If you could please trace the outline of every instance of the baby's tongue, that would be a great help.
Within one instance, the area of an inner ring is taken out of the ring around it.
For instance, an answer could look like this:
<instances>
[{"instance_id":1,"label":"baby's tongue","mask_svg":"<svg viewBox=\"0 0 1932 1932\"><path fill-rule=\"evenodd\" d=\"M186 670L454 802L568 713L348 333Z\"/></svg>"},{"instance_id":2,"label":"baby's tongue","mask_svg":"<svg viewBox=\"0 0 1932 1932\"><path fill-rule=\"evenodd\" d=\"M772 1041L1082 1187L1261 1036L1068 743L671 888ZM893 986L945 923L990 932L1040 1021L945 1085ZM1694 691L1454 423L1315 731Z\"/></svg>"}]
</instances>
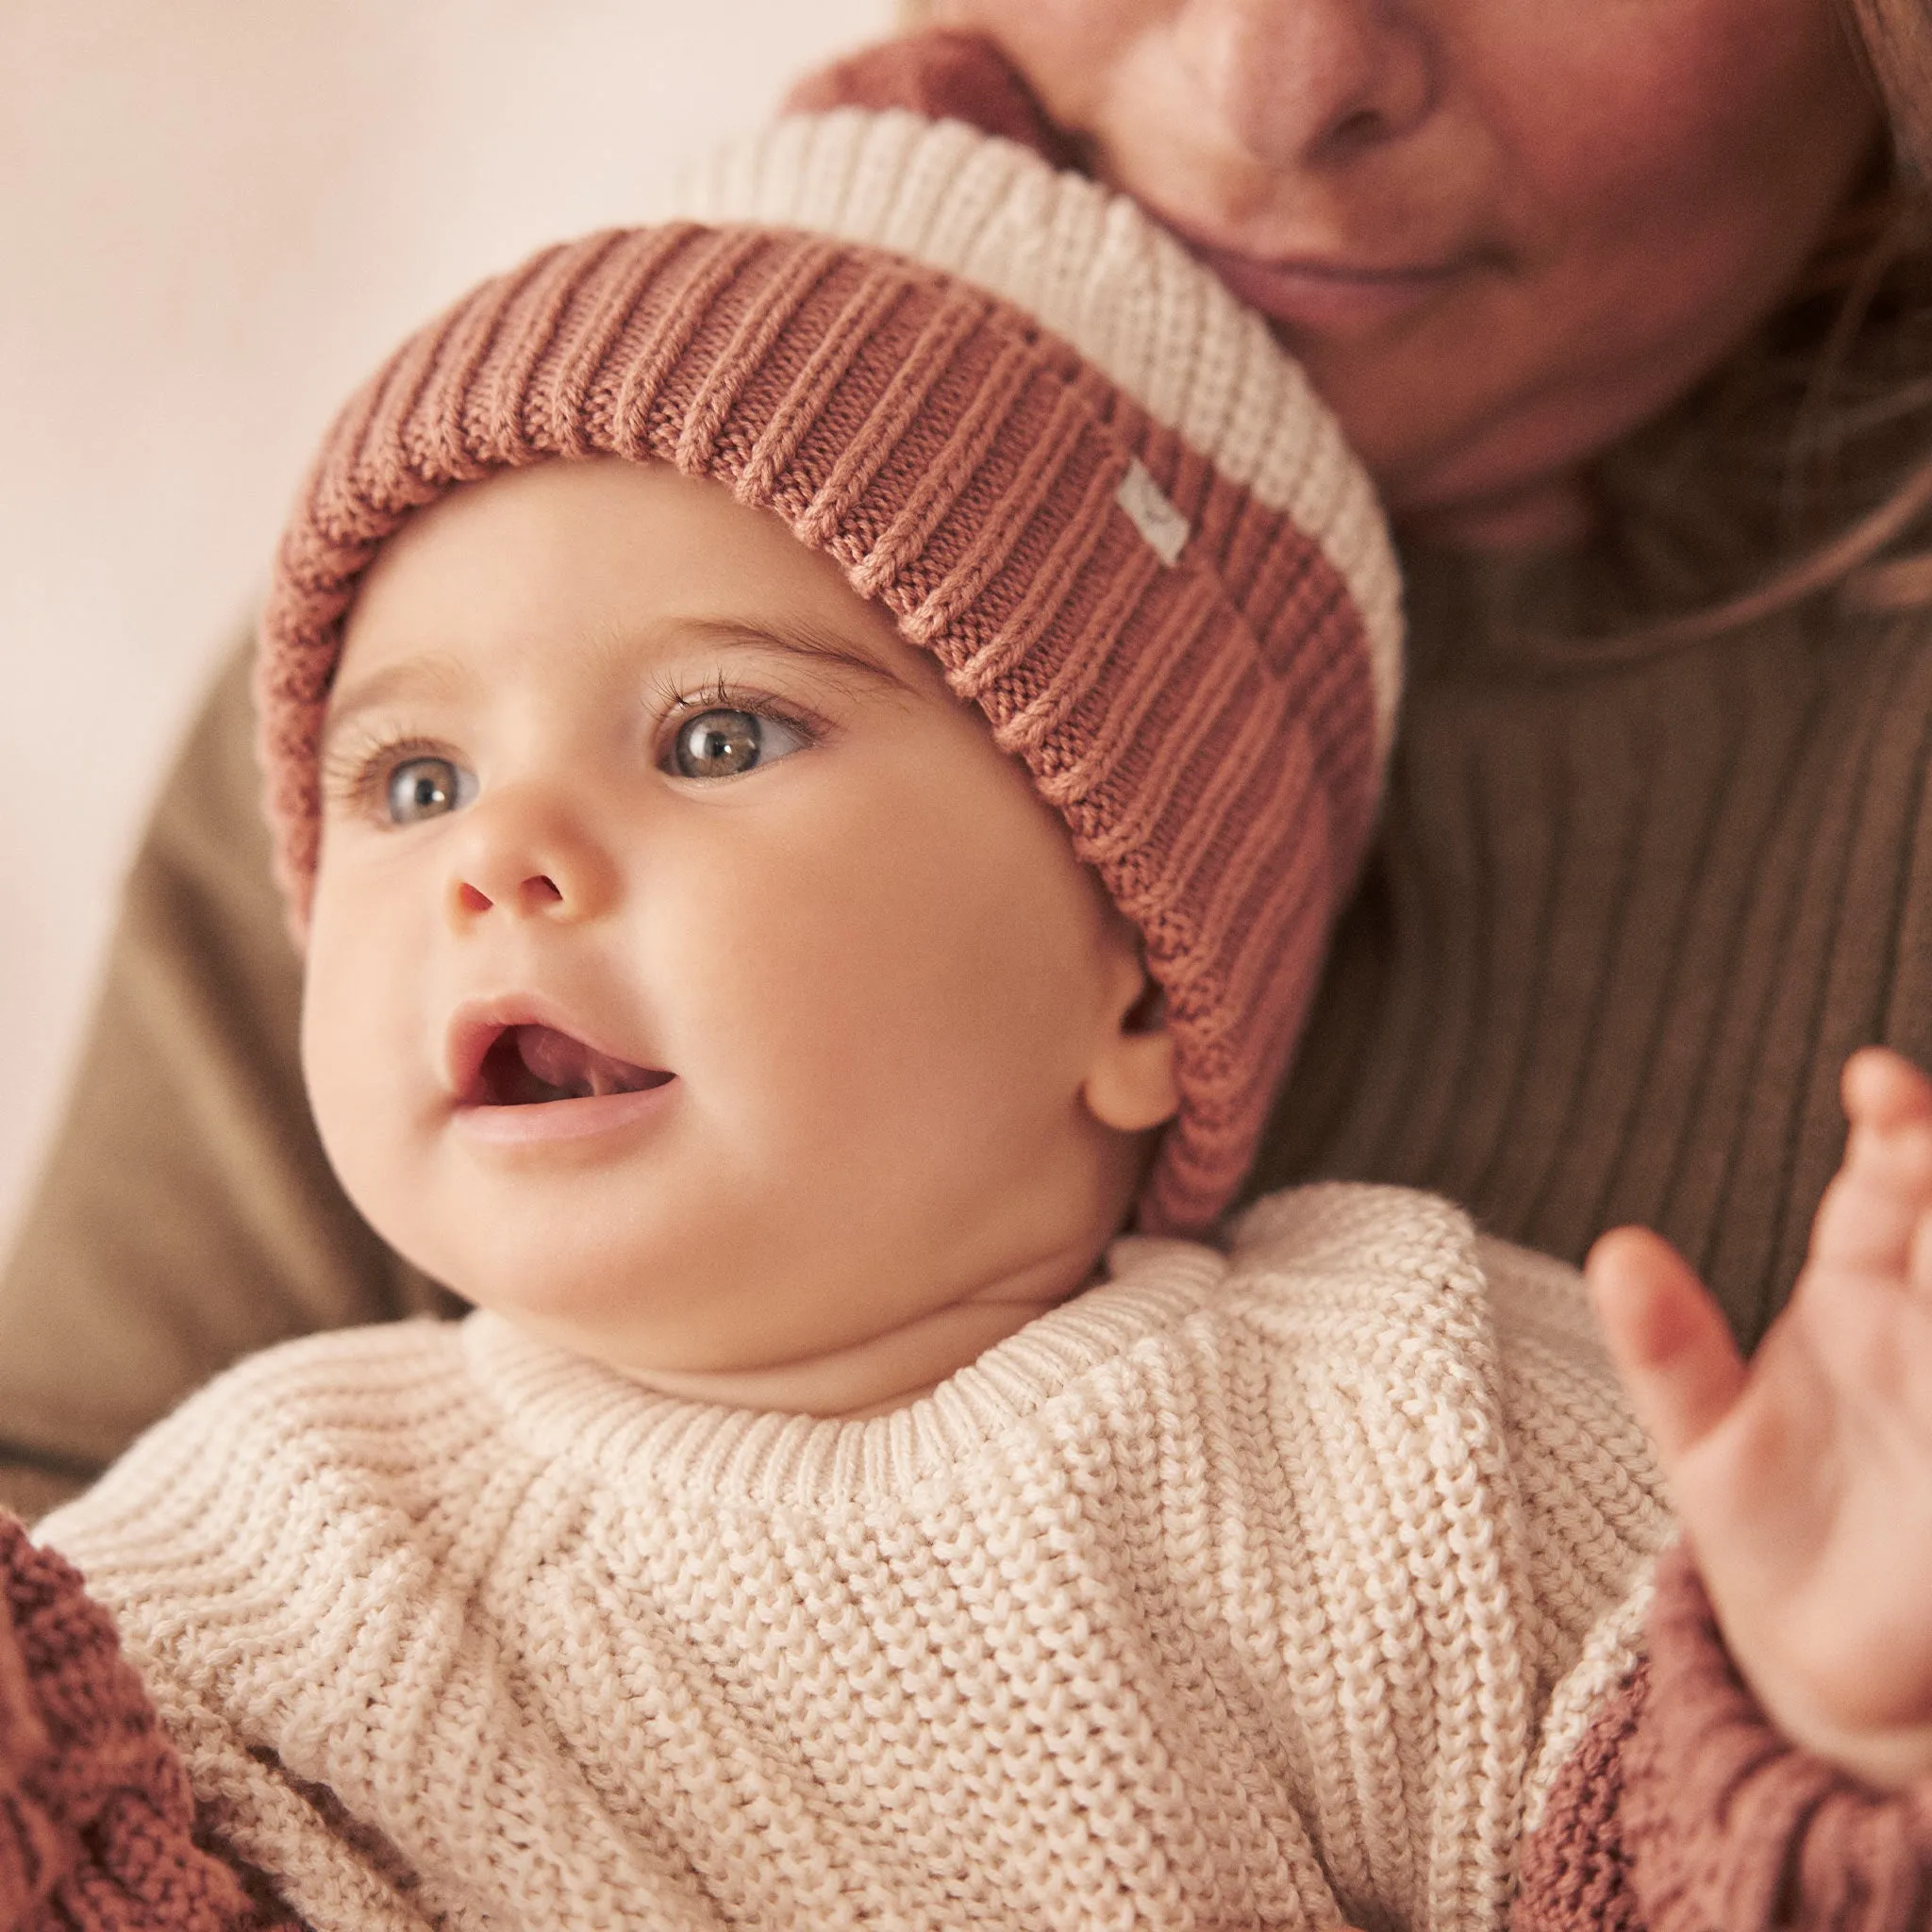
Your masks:
<instances>
[{"instance_id":1,"label":"baby's tongue","mask_svg":"<svg viewBox=\"0 0 1932 1932\"><path fill-rule=\"evenodd\" d=\"M543 1025L525 1024L516 1028L516 1048L526 1071L540 1081L574 1098L637 1091L655 1083L649 1071L597 1052L573 1037Z\"/></svg>"}]
</instances>

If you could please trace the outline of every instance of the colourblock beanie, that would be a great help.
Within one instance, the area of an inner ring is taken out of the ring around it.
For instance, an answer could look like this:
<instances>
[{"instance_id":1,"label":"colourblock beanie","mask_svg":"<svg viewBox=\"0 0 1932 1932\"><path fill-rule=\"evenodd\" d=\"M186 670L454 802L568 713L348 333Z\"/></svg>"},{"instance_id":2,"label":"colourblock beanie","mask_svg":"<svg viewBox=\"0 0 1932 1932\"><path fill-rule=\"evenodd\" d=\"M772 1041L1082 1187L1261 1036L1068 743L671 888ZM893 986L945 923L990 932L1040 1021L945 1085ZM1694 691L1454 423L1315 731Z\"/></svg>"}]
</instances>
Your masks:
<instances>
[{"instance_id":1,"label":"colourblock beanie","mask_svg":"<svg viewBox=\"0 0 1932 1932\"><path fill-rule=\"evenodd\" d=\"M1368 841L1392 724L1400 656L1397 574L1371 489L1330 418L1262 324L1130 203L1008 141L898 111L842 110L784 120L686 183L665 221L558 246L470 293L407 342L335 422L286 528L262 620L257 683L268 813L293 927L304 930L320 842L317 744L343 630L362 573L406 519L456 486L526 464L603 455L674 465L777 515L927 652L1066 823L1075 851L1140 930L1175 1045L1181 1099L1139 1205L1144 1229L1197 1232L1226 1206L1247 1167L1307 1008L1327 936Z\"/></svg>"}]
</instances>

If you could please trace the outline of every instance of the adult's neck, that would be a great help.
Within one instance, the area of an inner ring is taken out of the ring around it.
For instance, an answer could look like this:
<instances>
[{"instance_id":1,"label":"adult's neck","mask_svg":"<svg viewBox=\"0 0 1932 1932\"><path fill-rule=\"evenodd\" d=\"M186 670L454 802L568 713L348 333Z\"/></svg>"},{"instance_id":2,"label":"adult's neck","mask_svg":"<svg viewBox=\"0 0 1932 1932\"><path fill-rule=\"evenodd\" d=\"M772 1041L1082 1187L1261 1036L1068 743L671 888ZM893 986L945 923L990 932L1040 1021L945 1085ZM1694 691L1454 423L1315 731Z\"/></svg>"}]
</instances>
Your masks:
<instances>
[{"instance_id":1,"label":"adult's neck","mask_svg":"<svg viewBox=\"0 0 1932 1932\"><path fill-rule=\"evenodd\" d=\"M1483 553L1509 554L1558 549L1578 541L1595 520L1589 493L1578 475L1569 472L1539 478L1489 494L1405 508L1399 503L1391 507L1397 528L1437 546Z\"/></svg>"}]
</instances>

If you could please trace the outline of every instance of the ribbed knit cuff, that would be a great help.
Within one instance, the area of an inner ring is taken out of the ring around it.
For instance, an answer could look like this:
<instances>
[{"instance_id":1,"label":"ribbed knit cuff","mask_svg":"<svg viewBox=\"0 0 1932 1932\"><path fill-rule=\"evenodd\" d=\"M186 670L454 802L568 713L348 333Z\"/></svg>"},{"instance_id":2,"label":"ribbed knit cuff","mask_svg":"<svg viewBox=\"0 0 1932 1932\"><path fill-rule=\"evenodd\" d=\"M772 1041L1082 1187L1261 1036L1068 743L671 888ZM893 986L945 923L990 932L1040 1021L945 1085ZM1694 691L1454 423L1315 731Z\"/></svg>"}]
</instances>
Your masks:
<instances>
[{"instance_id":1,"label":"ribbed knit cuff","mask_svg":"<svg viewBox=\"0 0 1932 1932\"><path fill-rule=\"evenodd\" d=\"M195 1841L193 1800L184 1768L131 1666L122 1657L112 1621L87 1594L80 1574L57 1555L36 1548L18 1521L0 1514L0 1932L260 1932L296 1923L253 1900L235 1871Z\"/></svg>"},{"instance_id":2,"label":"ribbed knit cuff","mask_svg":"<svg viewBox=\"0 0 1932 1932\"><path fill-rule=\"evenodd\" d=\"M1932 1920L1932 1778L1892 1795L1874 1791L1818 1757L1793 1747L1773 1727L1729 1660L1707 1596L1687 1552L1680 1545L1661 1564L1650 1625L1651 1659L1648 1692L1624 1757L1624 1846L1649 1932L1770 1932L1770 1928L1830 1928L1830 1932L1921 1932Z\"/></svg>"}]
</instances>

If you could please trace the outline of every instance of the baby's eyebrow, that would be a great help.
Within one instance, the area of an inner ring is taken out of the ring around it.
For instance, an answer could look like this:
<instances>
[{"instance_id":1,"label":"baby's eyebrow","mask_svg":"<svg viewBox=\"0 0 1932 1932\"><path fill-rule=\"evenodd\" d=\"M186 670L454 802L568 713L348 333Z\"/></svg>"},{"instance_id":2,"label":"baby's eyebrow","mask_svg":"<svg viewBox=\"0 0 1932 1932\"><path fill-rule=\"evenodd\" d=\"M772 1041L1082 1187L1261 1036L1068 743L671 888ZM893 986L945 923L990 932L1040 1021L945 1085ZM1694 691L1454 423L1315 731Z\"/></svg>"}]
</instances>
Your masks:
<instances>
[{"instance_id":1,"label":"baby's eyebrow","mask_svg":"<svg viewBox=\"0 0 1932 1932\"><path fill-rule=\"evenodd\" d=\"M923 688L917 676L904 673L837 632L804 622L775 622L762 618L754 622L724 619L691 620L680 627L690 639L709 645L778 651L858 675L863 680L896 691L917 692ZM908 648L908 672L916 673L929 660Z\"/></svg>"},{"instance_id":2,"label":"baby's eyebrow","mask_svg":"<svg viewBox=\"0 0 1932 1932\"><path fill-rule=\"evenodd\" d=\"M454 658L438 655L412 658L384 666L332 692L320 744L324 752L341 732L362 716L409 699L448 696L466 681L462 668Z\"/></svg>"}]
</instances>

